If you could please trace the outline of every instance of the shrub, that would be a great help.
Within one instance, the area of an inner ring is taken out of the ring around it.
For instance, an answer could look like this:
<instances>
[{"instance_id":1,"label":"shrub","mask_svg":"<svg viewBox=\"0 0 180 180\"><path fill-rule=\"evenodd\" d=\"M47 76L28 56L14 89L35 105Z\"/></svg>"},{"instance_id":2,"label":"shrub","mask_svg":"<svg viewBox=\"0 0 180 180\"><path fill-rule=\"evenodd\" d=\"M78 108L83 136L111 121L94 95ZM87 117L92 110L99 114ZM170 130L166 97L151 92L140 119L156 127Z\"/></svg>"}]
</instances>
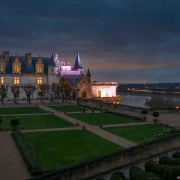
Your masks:
<instances>
[{"instance_id":1,"label":"shrub","mask_svg":"<svg viewBox=\"0 0 180 180\"><path fill-rule=\"evenodd\" d=\"M16 129L19 125L19 120L17 119L12 119L10 123L13 129Z\"/></svg>"},{"instance_id":2,"label":"shrub","mask_svg":"<svg viewBox=\"0 0 180 180\"><path fill-rule=\"evenodd\" d=\"M180 152L176 152L171 156L174 158L180 158Z\"/></svg>"},{"instance_id":3,"label":"shrub","mask_svg":"<svg viewBox=\"0 0 180 180\"><path fill-rule=\"evenodd\" d=\"M174 180L178 178L176 177L180 175L180 167L178 166L173 166L167 165L157 164L156 162L152 161L148 161L145 165L145 170L150 172L154 173L160 177L164 180Z\"/></svg>"},{"instance_id":4,"label":"shrub","mask_svg":"<svg viewBox=\"0 0 180 180\"><path fill-rule=\"evenodd\" d=\"M154 118L159 117L159 112L155 111L153 113L153 117L156 117Z\"/></svg>"},{"instance_id":5,"label":"shrub","mask_svg":"<svg viewBox=\"0 0 180 180\"><path fill-rule=\"evenodd\" d=\"M145 180L149 178L150 179L157 180L161 180L158 176L153 173L145 171L138 167L133 167L131 168L130 168L129 172L131 180Z\"/></svg>"},{"instance_id":6,"label":"shrub","mask_svg":"<svg viewBox=\"0 0 180 180\"><path fill-rule=\"evenodd\" d=\"M110 179L111 180L126 180L126 179L123 173L119 171L115 171L117 172L113 173Z\"/></svg>"},{"instance_id":7,"label":"shrub","mask_svg":"<svg viewBox=\"0 0 180 180\"><path fill-rule=\"evenodd\" d=\"M174 159L176 158L172 158L168 156L164 156L159 159L159 164L169 165L178 166L180 165L180 158L176 159L178 158Z\"/></svg>"},{"instance_id":8,"label":"shrub","mask_svg":"<svg viewBox=\"0 0 180 180\"><path fill-rule=\"evenodd\" d=\"M141 111L141 114L145 115L148 114L148 111L144 109L144 110Z\"/></svg>"}]
</instances>

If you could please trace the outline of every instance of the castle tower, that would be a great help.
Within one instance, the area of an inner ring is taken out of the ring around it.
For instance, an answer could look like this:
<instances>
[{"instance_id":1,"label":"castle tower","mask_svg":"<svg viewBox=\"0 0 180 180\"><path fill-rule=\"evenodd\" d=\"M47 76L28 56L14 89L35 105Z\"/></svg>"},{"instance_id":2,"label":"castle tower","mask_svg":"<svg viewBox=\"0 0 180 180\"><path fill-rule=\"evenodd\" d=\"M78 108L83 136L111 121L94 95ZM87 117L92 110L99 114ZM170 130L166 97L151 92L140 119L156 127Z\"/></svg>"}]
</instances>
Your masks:
<instances>
[{"instance_id":1,"label":"castle tower","mask_svg":"<svg viewBox=\"0 0 180 180\"><path fill-rule=\"evenodd\" d=\"M82 66L79 54L79 52L76 57L76 58L73 70L76 70L81 72L82 74L83 72L83 66Z\"/></svg>"},{"instance_id":2,"label":"castle tower","mask_svg":"<svg viewBox=\"0 0 180 180\"><path fill-rule=\"evenodd\" d=\"M90 82L91 84L91 74L89 68L88 68L87 72L86 77L89 83Z\"/></svg>"}]
</instances>

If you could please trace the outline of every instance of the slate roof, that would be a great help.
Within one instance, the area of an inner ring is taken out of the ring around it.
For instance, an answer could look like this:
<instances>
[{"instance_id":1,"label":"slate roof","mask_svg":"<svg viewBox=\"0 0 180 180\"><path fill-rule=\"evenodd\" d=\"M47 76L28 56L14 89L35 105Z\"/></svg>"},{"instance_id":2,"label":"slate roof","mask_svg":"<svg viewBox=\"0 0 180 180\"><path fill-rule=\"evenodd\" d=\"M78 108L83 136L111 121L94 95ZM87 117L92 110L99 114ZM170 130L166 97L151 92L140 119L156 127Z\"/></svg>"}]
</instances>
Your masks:
<instances>
[{"instance_id":1,"label":"slate roof","mask_svg":"<svg viewBox=\"0 0 180 180\"><path fill-rule=\"evenodd\" d=\"M22 63L21 66L21 74L32 74L36 73L35 70L35 66L37 61L39 57L32 57L32 64L28 64L28 62L25 56L19 56L18 58L21 63ZM44 64L44 73L47 74L48 72L48 67L51 66L56 66L51 56L50 58L47 57L41 57L42 60ZM16 56L9 56L9 60L10 61L6 62L6 74L12 74L12 64L15 59Z\"/></svg>"},{"instance_id":2,"label":"slate roof","mask_svg":"<svg viewBox=\"0 0 180 180\"><path fill-rule=\"evenodd\" d=\"M83 69L83 66L82 66L79 54L79 52L76 57L76 58L73 70L82 69Z\"/></svg>"},{"instance_id":3,"label":"slate roof","mask_svg":"<svg viewBox=\"0 0 180 180\"><path fill-rule=\"evenodd\" d=\"M91 77L91 74L89 68L88 68L86 76L89 77Z\"/></svg>"},{"instance_id":4,"label":"slate roof","mask_svg":"<svg viewBox=\"0 0 180 180\"><path fill-rule=\"evenodd\" d=\"M84 75L82 74L80 75L66 75L62 77L62 80L64 80L68 81L72 83L72 85L75 85L80 82L80 81Z\"/></svg>"}]
</instances>

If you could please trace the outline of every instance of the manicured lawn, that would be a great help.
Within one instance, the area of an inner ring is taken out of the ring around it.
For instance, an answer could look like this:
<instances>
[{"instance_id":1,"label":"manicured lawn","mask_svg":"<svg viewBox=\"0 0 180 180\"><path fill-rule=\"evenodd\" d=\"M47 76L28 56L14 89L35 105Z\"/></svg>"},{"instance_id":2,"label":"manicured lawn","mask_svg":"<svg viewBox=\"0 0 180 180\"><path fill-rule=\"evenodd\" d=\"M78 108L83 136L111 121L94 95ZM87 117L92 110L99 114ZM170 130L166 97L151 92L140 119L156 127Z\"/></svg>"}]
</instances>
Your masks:
<instances>
[{"instance_id":1,"label":"manicured lawn","mask_svg":"<svg viewBox=\"0 0 180 180\"><path fill-rule=\"evenodd\" d=\"M93 124L98 124L96 125L105 124L103 125L110 124L117 124L128 123L132 123L139 122L139 121L132 118L118 115L109 113L73 113L75 114L71 113L73 114L68 114L68 116L70 116L74 118L78 119L86 123Z\"/></svg>"},{"instance_id":2,"label":"manicured lawn","mask_svg":"<svg viewBox=\"0 0 180 180\"><path fill-rule=\"evenodd\" d=\"M64 106L53 106L49 107L55 110L61 111L72 112L76 112L81 111L81 109L85 108L83 106L73 105L66 105Z\"/></svg>"},{"instance_id":3,"label":"manicured lawn","mask_svg":"<svg viewBox=\"0 0 180 180\"><path fill-rule=\"evenodd\" d=\"M123 148L115 144L87 131L81 130L71 130L67 131L46 132L40 133L23 133L22 136L27 143L29 144L36 155L37 157L37 148L40 155L43 170L46 170L54 168L54 166L59 167L57 168L62 167L83 162L87 160L91 160L93 158L97 157L121 150L123 150Z\"/></svg>"},{"instance_id":4,"label":"manicured lawn","mask_svg":"<svg viewBox=\"0 0 180 180\"><path fill-rule=\"evenodd\" d=\"M162 125L147 124L145 125L138 125L132 126L114 127L104 128L104 130L107 130L109 132L125 138L136 143L137 143L146 139L146 138L149 139L153 137L158 134L159 131L164 132L162 131L170 129Z\"/></svg>"},{"instance_id":5,"label":"manicured lawn","mask_svg":"<svg viewBox=\"0 0 180 180\"><path fill-rule=\"evenodd\" d=\"M50 115L46 114L48 115L36 115L18 116L3 116L2 118L3 120L2 125L2 129L5 130L11 129L10 122L13 119L18 119L20 123L19 129L34 129L51 128L55 128L66 127L73 126L73 124L54 115Z\"/></svg>"},{"instance_id":6,"label":"manicured lawn","mask_svg":"<svg viewBox=\"0 0 180 180\"><path fill-rule=\"evenodd\" d=\"M29 114L46 113L46 111L38 107L11 107L7 108L0 108L0 115L13 114Z\"/></svg>"}]
</instances>

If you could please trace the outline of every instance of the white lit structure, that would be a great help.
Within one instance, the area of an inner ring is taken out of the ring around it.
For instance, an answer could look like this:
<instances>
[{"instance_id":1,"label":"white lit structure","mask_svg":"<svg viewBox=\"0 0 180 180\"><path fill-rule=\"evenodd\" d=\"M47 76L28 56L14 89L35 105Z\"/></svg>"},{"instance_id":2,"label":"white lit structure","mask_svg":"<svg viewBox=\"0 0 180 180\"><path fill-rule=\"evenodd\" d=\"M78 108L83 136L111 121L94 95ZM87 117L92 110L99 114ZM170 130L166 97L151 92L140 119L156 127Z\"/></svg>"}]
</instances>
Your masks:
<instances>
[{"instance_id":1,"label":"white lit structure","mask_svg":"<svg viewBox=\"0 0 180 180\"><path fill-rule=\"evenodd\" d=\"M102 82L94 81L94 83L93 81L91 85L92 91L92 96L95 97L116 97L116 94L117 82Z\"/></svg>"}]
</instances>

